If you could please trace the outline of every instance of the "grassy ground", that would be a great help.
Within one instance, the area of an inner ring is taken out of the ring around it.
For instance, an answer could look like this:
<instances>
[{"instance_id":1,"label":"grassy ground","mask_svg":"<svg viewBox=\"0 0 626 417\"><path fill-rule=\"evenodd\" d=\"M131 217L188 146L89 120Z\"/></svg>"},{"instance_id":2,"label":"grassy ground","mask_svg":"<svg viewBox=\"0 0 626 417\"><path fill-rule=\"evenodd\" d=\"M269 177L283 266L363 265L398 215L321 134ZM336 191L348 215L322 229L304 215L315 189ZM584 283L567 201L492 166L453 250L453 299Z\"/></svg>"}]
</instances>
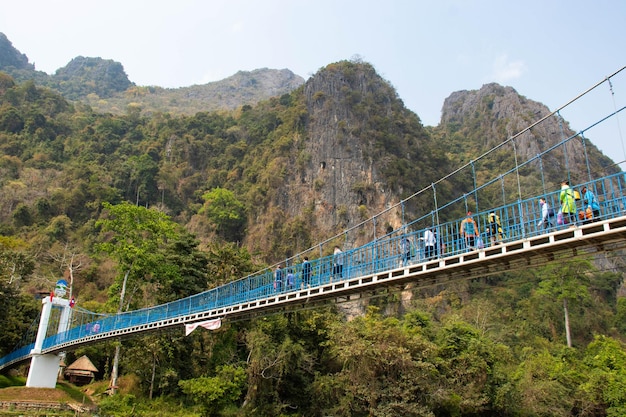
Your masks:
<instances>
[{"instance_id":1,"label":"grassy ground","mask_svg":"<svg viewBox=\"0 0 626 417\"><path fill-rule=\"evenodd\" d=\"M91 398L76 387L66 382L58 382L55 389L47 388L30 388L25 386L25 379L21 377L9 377L0 375L0 401L40 403L74 404L81 407L92 407L93 405ZM28 416L59 416L59 417L76 415L74 411L46 410L36 410L28 411ZM25 415L23 410L9 408L5 410L0 410L0 416L12 416Z\"/></svg>"}]
</instances>

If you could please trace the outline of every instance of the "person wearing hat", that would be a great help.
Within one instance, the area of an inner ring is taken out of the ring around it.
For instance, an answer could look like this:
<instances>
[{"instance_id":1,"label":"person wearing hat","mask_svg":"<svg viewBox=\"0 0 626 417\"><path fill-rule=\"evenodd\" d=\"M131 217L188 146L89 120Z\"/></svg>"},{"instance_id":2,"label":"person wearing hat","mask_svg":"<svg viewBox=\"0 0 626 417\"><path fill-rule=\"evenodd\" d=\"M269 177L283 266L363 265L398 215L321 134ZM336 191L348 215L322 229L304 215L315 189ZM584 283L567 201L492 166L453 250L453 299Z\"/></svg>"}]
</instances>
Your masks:
<instances>
[{"instance_id":1,"label":"person wearing hat","mask_svg":"<svg viewBox=\"0 0 626 417\"><path fill-rule=\"evenodd\" d=\"M563 217L564 224L570 224L570 227L574 227L576 222L576 206L574 194L572 189L571 189L567 180L561 182L561 191L560 196L561 210Z\"/></svg>"},{"instance_id":2,"label":"person wearing hat","mask_svg":"<svg viewBox=\"0 0 626 417\"><path fill-rule=\"evenodd\" d=\"M468 250L472 250L476 248L477 239L479 236L479 231L478 226L474 220L473 220L471 211L467 211L467 216L461 223L460 230L461 238L463 238L465 242L466 247Z\"/></svg>"}]
</instances>

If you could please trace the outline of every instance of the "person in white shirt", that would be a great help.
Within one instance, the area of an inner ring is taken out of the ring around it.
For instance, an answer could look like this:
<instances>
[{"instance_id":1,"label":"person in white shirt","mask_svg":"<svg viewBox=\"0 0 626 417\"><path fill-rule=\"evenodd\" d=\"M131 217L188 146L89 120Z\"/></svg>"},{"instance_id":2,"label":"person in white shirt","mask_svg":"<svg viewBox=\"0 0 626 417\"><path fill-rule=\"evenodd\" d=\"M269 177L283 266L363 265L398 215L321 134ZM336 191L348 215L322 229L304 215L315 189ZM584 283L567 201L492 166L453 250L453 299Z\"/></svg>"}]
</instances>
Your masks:
<instances>
[{"instance_id":1,"label":"person in white shirt","mask_svg":"<svg viewBox=\"0 0 626 417\"><path fill-rule=\"evenodd\" d=\"M343 253L338 246L334 246L333 263L333 277L341 279L343 276L343 264L344 258Z\"/></svg>"},{"instance_id":2,"label":"person in white shirt","mask_svg":"<svg viewBox=\"0 0 626 417\"><path fill-rule=\"evenodd\" d=\"M537 223L537 227L546 230L550 228L552 226L549 219L550 215L550 207L548 203L546 202L545 198L542 197L539 202L541 209L541 213L542 217L540 221Z\"/></svg>"},{"instance_id":3,"label":"person in white shirt","mask_svg":"<svg viewBox=\"0 0 626 417\"><path fill-rule=\"evenodd\" d=\"M437 256L436 245L436 240L435 236L433 232L430 228L427 228L424 233L424 247L425 245L424 254L426 259L431 260Z\"/></svg>"}]
</instances>

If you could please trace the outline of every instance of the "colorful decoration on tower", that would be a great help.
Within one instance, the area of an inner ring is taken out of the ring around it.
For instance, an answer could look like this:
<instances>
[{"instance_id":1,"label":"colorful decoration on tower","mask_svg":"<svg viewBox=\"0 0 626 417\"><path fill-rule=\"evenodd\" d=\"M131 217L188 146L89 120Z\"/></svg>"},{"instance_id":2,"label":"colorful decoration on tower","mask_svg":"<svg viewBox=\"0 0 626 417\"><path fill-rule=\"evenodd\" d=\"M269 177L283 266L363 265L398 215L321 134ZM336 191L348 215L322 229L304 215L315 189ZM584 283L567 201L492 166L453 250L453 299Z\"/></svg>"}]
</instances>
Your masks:
<instances>
[{"instance_id":1,"label":"colorful decoration on tower","mask_svg":"<svg viewBox=\"0 0 626 417\"><path fill-rule=\"evenodd\" d=\"M66 295L67 291L68 285L66 281L62 279L61 279L59 280L58 280L55 286L54 295L58 297L63 297Z\"/></svg>"}]
</instances>

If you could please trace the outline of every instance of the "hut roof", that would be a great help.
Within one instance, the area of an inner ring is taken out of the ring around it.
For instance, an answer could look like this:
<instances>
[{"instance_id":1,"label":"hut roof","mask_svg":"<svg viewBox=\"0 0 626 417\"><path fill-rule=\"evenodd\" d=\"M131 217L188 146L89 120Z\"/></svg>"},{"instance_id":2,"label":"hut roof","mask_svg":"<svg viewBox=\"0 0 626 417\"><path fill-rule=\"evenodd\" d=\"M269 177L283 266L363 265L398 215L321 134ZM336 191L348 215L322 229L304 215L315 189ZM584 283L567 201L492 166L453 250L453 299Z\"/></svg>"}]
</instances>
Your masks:
<instances>
[{"instance_id":1,"label":"hut roof","mask_svg":"<svg viewBox=\"0 0 626 417\"><path fill-rule=\"evenodd\" d=\"M80 370L85 371L98 372L98 370L86 355L84 355L75 361L65 369L68 370Z\"/></svg>"}]
</instances>

